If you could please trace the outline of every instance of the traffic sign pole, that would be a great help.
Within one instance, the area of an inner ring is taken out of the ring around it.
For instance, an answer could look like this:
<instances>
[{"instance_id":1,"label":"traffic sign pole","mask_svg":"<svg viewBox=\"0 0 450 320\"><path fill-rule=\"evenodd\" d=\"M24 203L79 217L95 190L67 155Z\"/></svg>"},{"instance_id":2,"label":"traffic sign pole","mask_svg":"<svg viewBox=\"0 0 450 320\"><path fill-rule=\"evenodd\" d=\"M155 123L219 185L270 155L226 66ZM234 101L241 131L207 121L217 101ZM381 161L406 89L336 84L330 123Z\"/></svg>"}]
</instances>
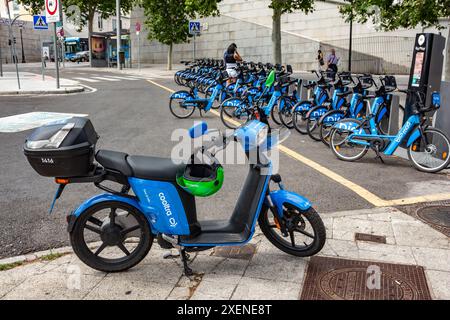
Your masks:
<instances>
[{"instance_id":1,"label":"traffic sign pole","mask_svg":"<svg viewBox=\"0 0 450 320\"><path fill-rule=\"evenodd\" d=\"M56 23L57 22L53 23L54 27L54 52L56 71L56 88L58 89L60 88L59 69L58 49L57 46L57 35L56 28L57 30Z\"/></svg>"}]
</instances>

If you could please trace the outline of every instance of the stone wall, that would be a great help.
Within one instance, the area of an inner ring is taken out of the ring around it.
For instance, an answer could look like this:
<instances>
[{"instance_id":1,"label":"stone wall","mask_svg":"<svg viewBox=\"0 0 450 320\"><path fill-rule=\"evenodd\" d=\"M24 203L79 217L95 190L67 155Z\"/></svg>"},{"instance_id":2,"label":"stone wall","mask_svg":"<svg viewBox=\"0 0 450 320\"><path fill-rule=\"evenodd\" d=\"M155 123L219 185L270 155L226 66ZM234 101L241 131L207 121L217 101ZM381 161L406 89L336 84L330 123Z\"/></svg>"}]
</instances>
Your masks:
<instances>
[{"instance_id":1,"label":"stone wall","mask_svg":"<svg viewBox=\"0 0 450 320\"><path fill-rule=\"evenodd\" d=\"M51 41L52 33L50 30L33 30L32 22L26 22L23 26L22 34L23 44L23 49L26 62L40 62L40 37L42 41ZM9 34L8 26L4 24L0 24L0 35L1 57L3 63L12 63L10 48L8 44ZM15 25L13 27L13 35L16 39L16 51L19 62L22 62L22 47L20 35L20 30L19 26Z\"/></svg>"},{"instance_id":2,"label":"stone wall","mask_svg":"<svg viewBox=\"0 0 450 320\"><path fill-rule=\"evenodd\" d=\"M268 8L269 0L223 0L220 5L221 17L200 19L203 23L207 23L209 27L197 41L197 57L221 58L227 45L232 42L237 43L240 52L246 60L262 61L267 62L272 61L271 33L272 19L272 11ZM340 69L346 69L348 64L348 46L349 24L344 21L340 15L336 1L332 3L318 1L315 5L315 10L312 14L295 13L287 14L282 17L283 62L292 64L297 70L304 70L316 67L315 57L318 47L328 51L331 47L336 48L341 60ZM353 47L352 70L356 72L397 73L405 73L409 70L415 34L419 32L439 32L435 29L424 30L420 28L409 30L400 30L393 32L378 32L374 26L370 24L362 25L354 22L353 28L354 42ZM166 63L167 47L155 42L146 41L147 34L144 27L141 33L141 62L146 63ZM174 46L174 61L192 59L192 43ZM143 10L138 8L131 12L131 24L132 28L136 21L144 23ZM137 61L136 34L131 29L133 61ZM447 30L442 30L442 34L447 35Z\"/></svg>"}]
</instances>

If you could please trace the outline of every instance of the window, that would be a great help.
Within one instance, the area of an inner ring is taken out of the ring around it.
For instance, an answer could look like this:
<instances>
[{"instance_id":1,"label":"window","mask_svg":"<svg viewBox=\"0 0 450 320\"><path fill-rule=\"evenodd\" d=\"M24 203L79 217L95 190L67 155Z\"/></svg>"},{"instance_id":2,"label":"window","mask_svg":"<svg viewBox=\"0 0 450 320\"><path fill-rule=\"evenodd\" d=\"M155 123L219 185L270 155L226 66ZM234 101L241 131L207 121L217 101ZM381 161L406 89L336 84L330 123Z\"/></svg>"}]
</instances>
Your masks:
<instances>
[{"instance_id":1,"label":"window","mask_svg":"<svg viewBox=\"0 0 450 320\"><path fill-rule=\"evenodd\" d=\"M117 28L117 20L116 19L112 19L112 28L114 32Z\"/></svg>"},{"instance_id":2,"label":"window","mask_svg":"<svg viewBox=\"0 0 450 320\"><path fill-rule=\"evenodd\" d=\"M101 16L98 16L98 28L100 31L103 30L103 21Z\"/></svg>"}]
</instances>

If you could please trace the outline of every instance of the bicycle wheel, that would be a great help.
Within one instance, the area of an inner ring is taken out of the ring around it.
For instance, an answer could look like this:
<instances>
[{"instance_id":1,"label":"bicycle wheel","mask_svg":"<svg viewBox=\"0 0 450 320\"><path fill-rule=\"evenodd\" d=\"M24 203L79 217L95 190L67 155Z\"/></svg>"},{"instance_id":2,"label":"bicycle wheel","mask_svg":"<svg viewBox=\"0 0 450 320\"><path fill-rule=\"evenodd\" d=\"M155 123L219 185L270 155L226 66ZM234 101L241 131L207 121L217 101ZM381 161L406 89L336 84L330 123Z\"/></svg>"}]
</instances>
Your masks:
<instances>
[{"instance_id":1,"label":"bicycle wheel","mask_svg":"<svg viewBox=\"0 0 450 320\"><path fill-rule=\"evenodd\" d=\"M248 121L251 113L247 104L247 103L240 98L229 98L222 103L220 107L220 116L223 124L227 127L231 129L235 129Z\"/></svg>"},{"instance_id":2,"label":"bicycle wheel","mask_svg":"<svg viewBox=\"0 0 450 320\"><path fill-rule=\"evenodd\" d=\"M108 201L99 203L90 207L83 212L77 219L70 234L70 238L71 244L76 255L86 264L92 268L106 272L117 272L126 270L136 265L146 256L152 245L153 241L153 235L150 230L148 222L144 214L128 204L116 201Z\"/></svg>"},{"instance_id":3,"label":"bicycle wheel","mask_svg":"<svg viewBox=\"0 0 450 320\"><path fill-rule=\"evenodd\" d=\"M328 147L330 146L330 135L333 128L333 125L338 121L345 117L345 113L343 111L339 110L332 110L325 114L322 118L319 124L319 135L322 142Z\"/></svg>"},{"instance_id":4,"label":"bicycle wheel","mask_svg":"<svg viewBox=\"0 0 450 320\"><path fill-rule=\"evenodd\" d=\"M390 117L390 110L385 103L384 105L380 107L375 117L377 129L380 134L383 135L388 135L389 133ZM399 105L399 119L403 118L404 111L404 107L401 105Z\"/></svg>"},{"instance_id":5,"label":"bicycle wheel","mask_svg":"<svg viewBox=\"0 0 450 320\"><path fill-rule=\"evenodd\" d=\"M176 117L182 119L190 117L194 112L195 108L194 104L186 104L185 102L186 98L170 98L169 108L172 114Z\"/></svg>"},{"instance_id":6,"label":"bicycle wheel","mask_svg":"<svg viewBox=\"0 0 450 320\"><path fill-rule=\"evenodd\" d=\"M443 131L431 127L424 130L424 134L415 140L408 149L408 156L416 168L420 171L431 173L435 173L447 168L450 162L450 140Z\"/></svg>"},{"instance_id":7,"label":"bicycle wheel","mask_svg":"<svg viewBox=\"0 0 450 320\"><path fill-rule=\"evenodd\" d=\"M304 257L315 255L323 248L326 240L326 230L322 220L316 211L312 208L305 211L291 204L285 204L283 207L283 222L286 224L288 235L283 235L280 229L280 224L275 215L267 207L263 208L258 220L259 225L263 233L270 242L279 249L287 253L295 256Z\"/></svg>"},{"instance_id":8,"label":"bicycle wheel","mask_svg":"<svg viewBox=\"0 0 450 320\"><path fill-rule=\"evenodd\" d=\"M330 137L330 146L332 151L340 160L349 161L355 161L360 159L368 152L369 148L368 146L354 143L348 140L348 137L355 131L347 129L350 127L354 127L354 124L361 125L361 121L354 119L346 119L339 121L336 125L342 124L337 127L333 127Z\"/></svg>"},{"instance_id":9,"label":"bicycle wheel","mask_svg":"<svg viewBox=\"0 0 450 320\"><path fill-rule=\"evenodd\" d=\"M307 130L306 126L307 124L307 120L305 117L307 113L311 108L312 107L312 103L308 101L302 101L294 106L293 115L293 124L295 129L301 134L305 135L307 134Z\"/></svg>"},{"instance_id":10,"label":"bicycle wheel","mask_svg":"<svg viewBox=\"0 0 450 320\"><path fill-rule=\"evenodd\" d=\"M290 97L281 97L280 100L279 117L281 121L282 124L289 129L290 129L294 128L293 117L293 112L295 103L293 101Z\"/></svg>"},{"instance_id":11,"label":"bicycle wheel","mask_svg":"<svg viewBox=\"0 0 450 320\"><path fill-rule=\"evenodd\" d=\"M279 101L277 101L277 103L273 105L271 109L270 116L272 120L275 124L279 126L283 124L282 123L279 114L279 109L280 111L279 105Z\"/></svg>"},{"instance_id":12,"label":"bicycle wheel","mask_svg":"<svg viewBox=\"0 0 450 320\"><path fill-rule=\"evenodd\" d=\"M322 115L326 112L328 111L326 107L318 106L314 108L310 110L310 111L306 117L307 119L307 123L306 127L308 135L314 140L317 141L321 141L320 134L319 125L319 121Z\"/></svg>"}]
</instances>

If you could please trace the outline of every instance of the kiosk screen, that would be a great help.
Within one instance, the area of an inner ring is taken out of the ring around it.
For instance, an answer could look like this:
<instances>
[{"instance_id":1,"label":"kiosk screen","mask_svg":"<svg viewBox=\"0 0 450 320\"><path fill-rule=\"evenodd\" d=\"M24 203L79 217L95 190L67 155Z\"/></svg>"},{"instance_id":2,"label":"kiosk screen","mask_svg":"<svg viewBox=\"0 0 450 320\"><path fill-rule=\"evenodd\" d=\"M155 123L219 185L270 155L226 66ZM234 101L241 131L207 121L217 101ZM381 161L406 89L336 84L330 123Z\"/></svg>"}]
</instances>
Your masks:
<instances>
[{"instance_id":1,"label":"kiosk screen","mask_svg":"<svg viewBox=\"0 0 450 320\"><path fill-rule=\"evenodd\" d=\"M422 73L423 68L424 56L424 52L418 52L416 55L414 69L413 78L412 76L412 81L411 85L414 87L419 87Z\"/></svg>"}]
</instances>

